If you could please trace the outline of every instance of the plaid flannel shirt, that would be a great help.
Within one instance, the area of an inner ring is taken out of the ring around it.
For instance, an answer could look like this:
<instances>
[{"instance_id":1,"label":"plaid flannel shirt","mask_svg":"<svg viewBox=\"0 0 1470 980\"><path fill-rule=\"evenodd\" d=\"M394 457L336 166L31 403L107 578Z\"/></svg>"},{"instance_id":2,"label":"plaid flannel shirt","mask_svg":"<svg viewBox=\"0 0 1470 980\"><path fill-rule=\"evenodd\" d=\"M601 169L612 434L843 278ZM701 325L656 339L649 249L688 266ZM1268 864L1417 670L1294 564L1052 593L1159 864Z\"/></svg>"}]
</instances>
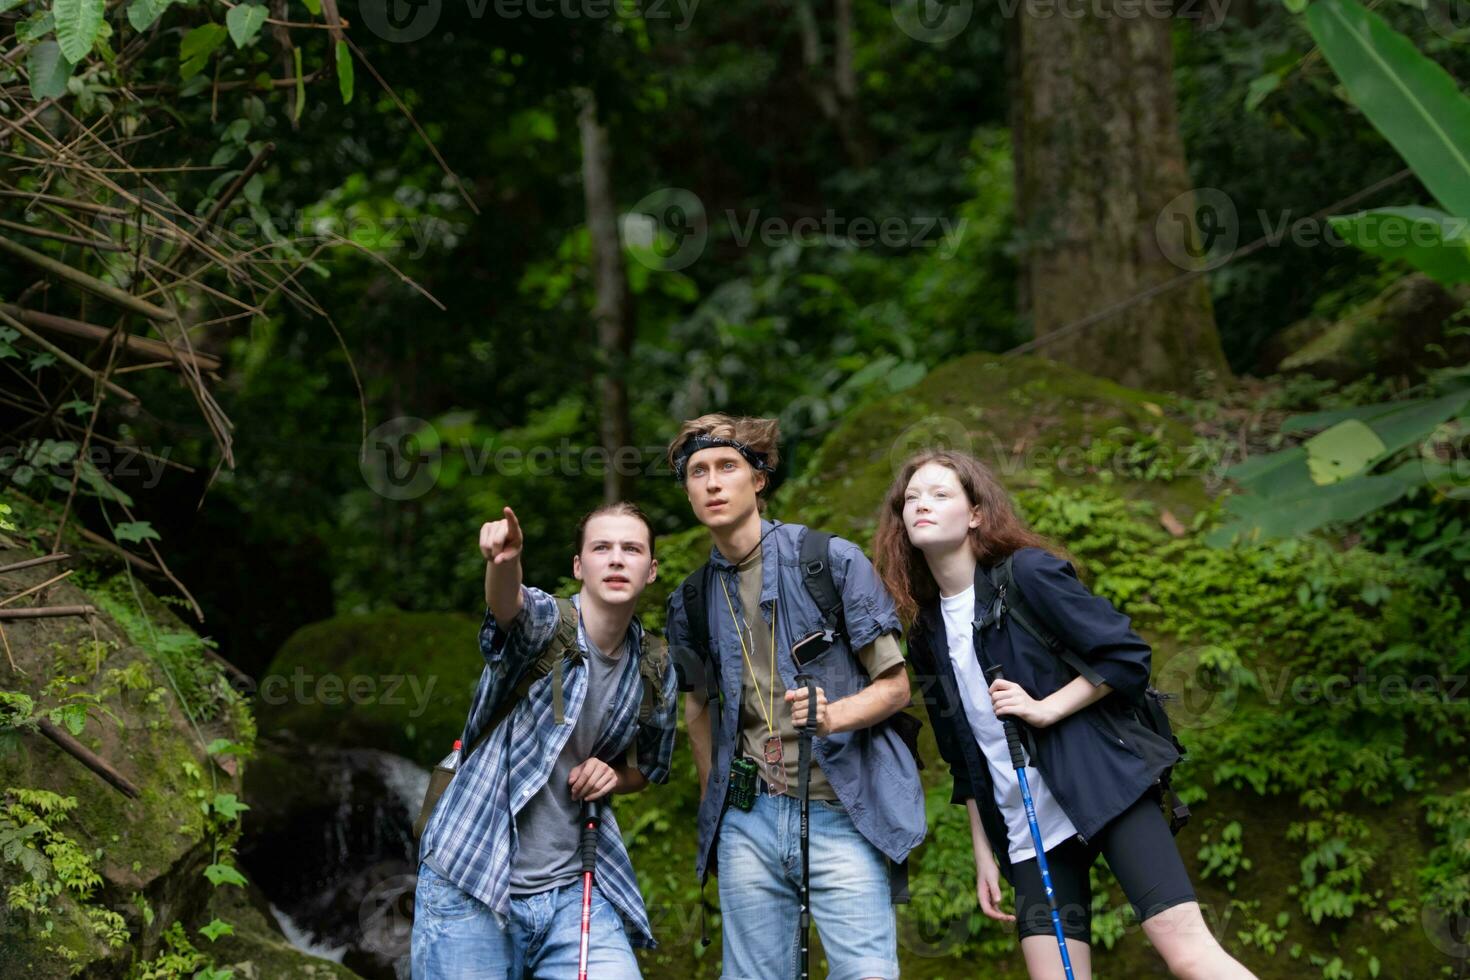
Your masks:
<instances>
[{"instance_id":1,"label":"plaid flannel shirt","mask_svg":"<svg viewBox=\"0 0 1470 980\"><path fill-rule=\"evenodd\" d=\"M556 668L563 671L565 723L558 727L553 720L550 675L537 681L485 743L464 761L436 806L421 838L420 855L439 873L504 917L509 914L511 865L517 843L515 814L543 787L580 714L587 687L587 663L584 658ZM473 746L501 697L509 695L522 670L544 651L554 634L560 616L554 596L523 585L523 610L503 628L487 609L478 639L485 662L462 737L463 746ZM642 656L643 627L635 615L629 628L628 658L618 676L612 711L593 749L594 756L616 766L636 737L639 769L652 784L668 782L676 727L676 677L672 667L664 673L661 702L646 725L637 720L643 685L634 658ZM636 877L611 807L604 809L598 844L597 882L600 889L621 915L634 946L656 947ZM586 638L579 619L578 644L586 652ZM580 593L571 600L580 611Z\"/></svg>"}]
</instances>

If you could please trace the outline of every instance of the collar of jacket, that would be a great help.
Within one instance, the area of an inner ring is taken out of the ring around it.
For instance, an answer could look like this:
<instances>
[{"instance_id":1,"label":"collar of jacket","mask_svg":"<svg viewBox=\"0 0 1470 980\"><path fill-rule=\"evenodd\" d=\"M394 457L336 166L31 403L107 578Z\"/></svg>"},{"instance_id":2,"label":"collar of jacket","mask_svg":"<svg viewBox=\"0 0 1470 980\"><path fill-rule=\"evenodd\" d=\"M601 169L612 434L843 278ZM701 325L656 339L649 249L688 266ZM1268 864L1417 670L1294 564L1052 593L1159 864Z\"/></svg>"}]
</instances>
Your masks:
<instances>
[{"instance_id":1,"label":"collar of jacket","mask_svg":"<svg viewBox=\"0 0 1470 980\"><path fill-rule=\"evenodd\" d=\"M773 548L778 558L785 558L790 551L791 560L795 560L796 536L800 533L801 525L790 525L782 522L761 519L761 546L762 586L760 600L761 606L768 606L775 601L779 590L778 561L769 561ZM726 572L733 577L736 573L736 565L721 553L717 546L712 545L709 560L716 570Z\"/></svg>"}]
</instances>

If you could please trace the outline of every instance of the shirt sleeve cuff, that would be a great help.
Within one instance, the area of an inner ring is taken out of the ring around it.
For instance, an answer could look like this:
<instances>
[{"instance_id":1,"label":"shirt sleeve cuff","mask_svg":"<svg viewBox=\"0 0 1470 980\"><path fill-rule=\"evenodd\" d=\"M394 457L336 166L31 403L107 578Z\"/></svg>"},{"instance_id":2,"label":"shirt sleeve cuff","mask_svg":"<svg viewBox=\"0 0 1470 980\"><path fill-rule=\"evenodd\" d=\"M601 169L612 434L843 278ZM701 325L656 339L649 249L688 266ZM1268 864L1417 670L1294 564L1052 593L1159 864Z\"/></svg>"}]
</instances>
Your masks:
<instances>
[{"instance_id":1,"label":"shirt sleeve cuff","mask_svg":"<svg viewBox=\"0 0 1470 980\"><path fill-rule=\"evenodd\" d=\"M1147 687L1148 672L1135 663L1104 659L1099 659L1091 662L1093 668L1113 690L1132 700L1137 700L1143 697Z\"/></svg>"}]
</instances>

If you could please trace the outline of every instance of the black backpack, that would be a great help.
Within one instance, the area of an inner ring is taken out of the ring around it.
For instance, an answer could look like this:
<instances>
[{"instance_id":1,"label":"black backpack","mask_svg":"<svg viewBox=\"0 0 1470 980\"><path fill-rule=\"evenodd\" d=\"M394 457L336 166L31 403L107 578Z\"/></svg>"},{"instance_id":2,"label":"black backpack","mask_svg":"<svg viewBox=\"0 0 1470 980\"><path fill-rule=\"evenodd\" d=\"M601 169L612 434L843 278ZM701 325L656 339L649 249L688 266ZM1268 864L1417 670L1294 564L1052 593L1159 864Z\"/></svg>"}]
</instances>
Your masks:
<instances>
[{"instance_id":1,"label":"black backpack","mask_svg":"<svg viewBox=\"0 0 1470 980\"><path fill-rule=\"evenodd\" d=\"M1095 686L1105 681L1090 664L1051 633L1031 611L1014 581L1012 566L1013 555L1009 555L1000 562L988 569L986 576L977 576L977 581L987 581L993 590L992 595L1020 627L1077 673ZM1177 695L1162 692L1149 684L1141 701L1128 701L1128 709L1143 726L1173 745L1182 761L1187 750L1174 734L1165 705ZM1190 818L1191 812L1172 787L1172 774L1177 762L1164 770L1158 780L1169 814L1170 831L1177 835Z\"/></svg>"},{"instance_id":2,"label":"black backpack","mask_svg":"<svg viewBox=\"0 0 1470 980\"><path fill-rule=\"evenodd\" d=\"M830 564L831 533L808 528L801 537L799 561L802 567L804 586L820 611L822 628L829 643L838 637L847 638L845 618L841 597L834 580ZM706 628L696 628L695 623L707 627L708 619L706 603L712 567L708 561L685 578L681 587L686 615L690 624L691 641L702 663L708 702L723 705L723 695L719 685L718 671L713 662L710 637ZM923 724L918 718L901 710L888 719L921 770L926 768L918 750L918 737ZM681 668L680 688L687 691L690 687Z\"/></svg>"}]
</instances>

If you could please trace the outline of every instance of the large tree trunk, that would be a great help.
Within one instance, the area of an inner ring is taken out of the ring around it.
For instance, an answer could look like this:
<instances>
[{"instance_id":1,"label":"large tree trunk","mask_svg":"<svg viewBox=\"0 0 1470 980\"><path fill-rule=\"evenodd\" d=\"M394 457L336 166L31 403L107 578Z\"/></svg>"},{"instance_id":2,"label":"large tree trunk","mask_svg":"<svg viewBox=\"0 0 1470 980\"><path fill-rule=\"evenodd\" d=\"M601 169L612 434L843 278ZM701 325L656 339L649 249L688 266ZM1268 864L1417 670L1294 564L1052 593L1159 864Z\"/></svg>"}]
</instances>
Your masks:
<instances>
[{"instance_id":1,"label":"large tree trunk","mask_svg":"<svg viewBox=\"0 0 1470 980\"><path fill-rule=\"evenodd\" d=\"M859 168L867 166L868 154L858 112L856 77L853 56L853 29L852 0L833 0L833 54L831 68L827 66L819 23L810 0L795 0L795 10L801 42L806 84L823 115L835 126L849 162Z\"/></svg>"},{"instance_id":2,"label":"large tree trunk","mask_svg":"<svg viewBox=\"0 0 1470 980\"><path fill-rule=\"evenodd\" d=\"M1169 19L1150 16L1147 6L1116 11L1111 0L1102 0L1105 15L1063 16L1063 8L1020 3L1014 113L1018 220L1026 246L1019 310L1030 315L1038 339L1181 274L1188 269L1193 225L1175 219L1194 214L1190 199L1175 201L1191 187L1176 117ZM1041 346L1041 354L1130 385L1171 390L1195 390L1198 370L1228 376L1205 278L1200 276Z\"/></svg>"},{"instance_id":3,"label":"large tree trunk","mask_svg":"<svg viewBox=\"0 0 1470 980\"><path fill-rule=\"evenodd\" d=\"M595 299L592 313L596 331L599 356L598 394L601 443L608 457L603 480L605 502L610 503L627 498L637 466L618 462L624 447L631 446L631 427L627 387L627 375L634 334L630 295L623 263L617 212L611 187L611 166L606 127L599 121L596 98L589 90L582 93L579 117L586 216L589 233Z\"/></svg>"}]
</instances>

